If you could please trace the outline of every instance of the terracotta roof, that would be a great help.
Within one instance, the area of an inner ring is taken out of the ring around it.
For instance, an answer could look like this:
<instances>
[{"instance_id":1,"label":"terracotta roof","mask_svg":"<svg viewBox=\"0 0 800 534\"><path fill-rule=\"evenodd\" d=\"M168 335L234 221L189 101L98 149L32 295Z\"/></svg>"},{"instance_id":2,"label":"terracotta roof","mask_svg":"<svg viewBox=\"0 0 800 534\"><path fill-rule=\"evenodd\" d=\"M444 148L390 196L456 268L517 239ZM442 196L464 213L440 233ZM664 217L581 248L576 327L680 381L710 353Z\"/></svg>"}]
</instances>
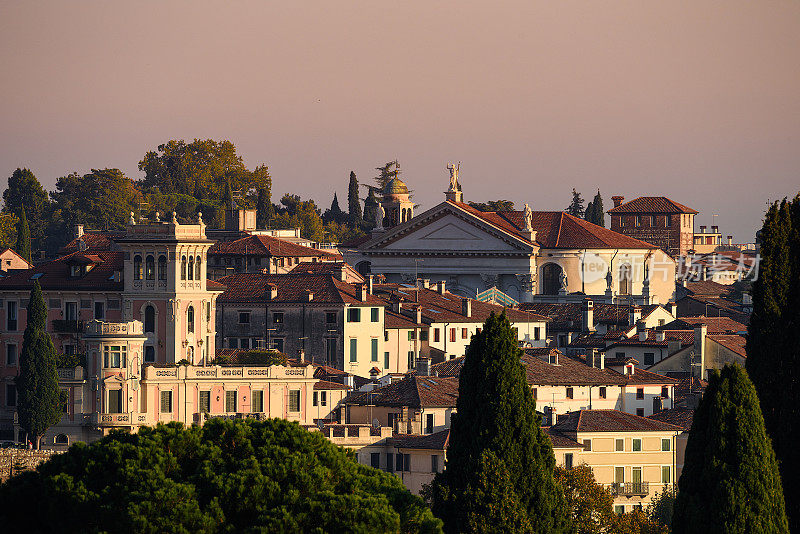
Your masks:
<instances>
[{"instance_id":1,"label":"terracotta roof","mask_svg":"<svg viewBox=\"0 0 800 534\"><path fill-rule=\"evenodd\" d=\"M684 301L695 301L701 306L708 306L708 312L712 312L716 309L718 314L721 315L724 313L741 323L748 324L750 315L741 303L730 300L724 297L704 296L691 295L679 300Z\"/></svg>"},{"instance_id":2,"label":"terracotta roof","mask_svg":"<svg viewBox=\"0 0 800 534\"><path fill-rule=\"evenodd\" d=\"M679 384L679 380L663 375L655 373L635 367L633 375L622 375L625 380L627 385L642 385L646 384L657 385L675 385Z\"/></svg>"},{"instance_id":3,"label":"terracotta roof","mask_svg":"<svg viewBox=\"0 0 800 534\"><path fill-rule=\"evenodd\" d=\"M614 342L603 350L608 351L615 347L634 346L668 347L670 341L680 341L682 346L690 345L694 343L694 330L661 330L665 337L664 341L656 341L656 331L652 330L648 330L648 335L645 341L641 341L636 333L633 337L619 340Z\"/></svg>"},{"instance_id":4,"label":"terracotta roof","mask_svg":"<svg viewBox=\"0 0 800 534\"><path fill-rule=\"evenodd\" d=\"M702 325L707 325L707 334L734 334L747 331L747 326L729 317L722 316L716 317L697 316L695 317L681 317L658 328L668 330L684 330L688 328L693 328Z\"/></svg>"},{"instance_id":5,"label":"terracotta roof","mask_svg":"<svg viewBox=\"0 0 800 534\"><path fill-rule=\"evenodd\" d=\"M553 448L578 448L583 449L584 445L556 431L551 427L543 427L543 429L550 438L553 446Z\"/></svg>"},{"instance_id":6,"label":"terracotta roof","mask_svg":"<svg viewBox=\"0 0 800 534\"><path fill-rule=\"evenodd\" d=\"M114 247L113 239L125 236L124 232L109 233L105 232L87 232L80 238L75 238L57 252L60 256L80 251L79 245L79 241L83 241L87 248L86 251L90 251L94 252L101 251L111 251Z\"/></svg>"},{"instance_id":7,"label":"terracotta roof","mask_svg":"<svg viewBox=\"0 0 800 534\"><path fill-rule=\"evenodd\" d=\"M206 286L207 290L219 291L223 291L226 287L225 285L217 281L211 280L207 280L206 282Z\"/></svg>"},{"instance_id":8,"label":"terracotta roof","mask_svg":"<svg viewBox=\"0 0 800 534\"><path fill-rule=\"evenodd\" d=\"M339 245L339 248L356 248L362 244L370 240L372 237L369 233L361 236L351 239Z\"/></svg>"},{"instance_id":9,"label":"terracotta roof","mask_svg":"<svg viewBox=\"0 0 800 534\"><path fill-rule=\"evenodd\" d=\"M534 211L532 215L531 227L537 232L536 243L545 248L608 248L653 249L658 248L650 244L621 234L560 211ZM447 201L448 203L456 206L518 238L530 242L522 234L524 223L524 213L520 211L494 212L482 212L466 204Z\"/></svg>"},{"instance_id":10,"label":"terracotta roof","mask_svg":"<svg viewBox=\"0 0 800 534\"><path fill-rule=\"evenodd\" d=\"M558 417L558 422L551 428L558 432L618 432L677 431L682 429L678 426L652 419L641 417L616 410L578 410Z\"/></svg>"},{"instance_id":11,"label":"terracotta roof","mask_svg":"<svg viewBox=\"0 0 800 534\"><path fill-rule=\"evenodd\" d=\"M335 255L325 251L300 245L268 235L249 235L236 240L218 242L209 249L208 255L241 255L275 257L308 257L331 258Z\"/></svg>"},{"instance_id":12,"label":"terracotta roof","mask_svg":"<svg viewBox=\"0 0 800 534\"><path fill-rule=\"evenodd\" d=\"M431 374L441 377L458 377L464 361L464 356L455 358L431 365Z\"/></svg>"},{"instance_id":13,"label":"terracotta roof","mask_svg":"<svg viewBox=\"0 0 800 534\"><path fill-rule=\"evenodd\" d=\"M548 327L549 330L578 330L582 329L583 315L582 309L583 303L574 302L570 303L520 303L520 309L528 311L549 317L552 321ZM594 302L593 308L594 325L601 324L623 325L627 327L632 305L620 305ZM641 306L641 318L646 318L661 306L658 305Z\"/></svg>"},{"instance_id":14,"label":"terracotta roof","mask_svg":"<svg viewBox=\"0 0 800 534\"><path fill-rule=\"evenodd\" d=\"M526 354L522 356L521 360L525 368L528 386L559 385L569 386L574 385L622 385L627 381L621 374L611 369L601 369L587 365L585 361L570 357L559 353L558 365L547 363L542 357Z\"/></svg>"},{"instance_id":15,"label":"terracotta roof","mask_svg":"<svg viewBox=\"0 0 800 534\"><path fill-rule=\"evenodd\" d=\"M364 282L365 278L352 267L348 264L343 262L335 261L313 262L303 261L294 266L289 272L297 274L324 274L337 275L340 269L345 269L347 276L355 282Z\"/></svg>"},{"instance_id":16,"label":"terracotta roof","mask_svg":"<svg viewBox=\"0 0 800 534\"><path fill-rule=\"evenodd\" d=\"M739 335L715 335L708 335L709 338L725 348L735 353L744 358L747 358L746 347L746 337Z\"/></svg>"},{"instance_id":17,"label":"terracotta roof","mask_svg":"<svg viewBox=\"0 0 800 534\"><path fill-rule=\"evenodd\" d=\"M33 267L33 264L29 262L13 249L9 247L5 247L5 248L0 249L0 255L5 254L3 253L9 252L14 255L17 259L26 263L29 267Z\"/></svg>"},{"instance_id":18,"label":"terracotta roof","mask_svg":"<svg viewBox=\"0 0 800 534\"><path fill-rule=\"evenodd\" d=\"M686 408L675 408L661 411L648 416L648 418L682 428L685 432L691 430L693 419L694 409Z\"/></svg>"},{"instance_id":19,"label":"terracotta roof","mask_svg":"<svg viewBox=\"0 0 800 534\"><path fill-rule=\"evenodd\" d=\"M293 274L237 273L221 278L217 281L225 286L225 291L218 297L218 302L260 302L297 303L306 302L306 292L310 291L314 294L311 303L348 304L359 306L383 306L387 303L377 296L367 294L365 302L358 299L356 284L344 283L330 275L320 274ZM270 300L268 287L270 284L277 287L277 297Z\"/></svg>"},{"instance_id":20,"label":"terracotta roof","mask_svg":"<svg viewBox=\"0 0 800 534\"><path fill-rule=\"evenodd\" d=\"M701 296L718 296L729 293L732 287L715 282L709 281L692 281L694 282L686 281L685 290L690 294Z\"/></svg>"},{"instance_id":21,"label":"terracotta roof","mask_svg":"<svg viewBox=\"0 0 800 534\"><path fill-rule=\"evenodd\" d=\"M341 383L334 382L323 380L319 380L314 383L313 390L347 390L351 389L350 387Z\"/></svg>"},{"instance_id":22,"label":"terracotta roof","mask_svg":"<svg viewBox=\"0 0 800 534\"><path fill-rule=\"evenodd\" d=\"M420 324L416 323L414 319L405 315L396 313L386 308L385 313L385 329L410 329L424 327L428 327L424 323Z\"/></svg>"},{"instance_id":23,"label":"terracotta roof","mask_svg":"<svg viewBox=\"0 0 800 534\"><path fill-rule=\"evenodd\" d=\"M656 197L639 197L607 211L609 213L617 214L638 213L678 213L697 214L697 211L663 196Z\"/></svg>"},{"instance_id":24,"label":"terracotta roof","mask_svg":"<svg viewBox=\"0 0 800 534\"><path fill-rule=\"evenodd\" d=\"M408 434L397 434L387 440L387 444L392 445L397 448L410 449L439 450L446 450L449 444L450 429L446 429L428 435Z\"/></svg>"},{"instance_id":25,"label":"terracotta roof","mask_svg":"<svg viewBox=\"0 0 800 534\"><path fill-rule=\"evenodd\" d=\"M432 407L455 407L458 396L458 379L428 376L408 375L401 380L381 387L369 392L357 392L348 397L347 402L351 404L402 407L405 406L417 408Z\"/></svg>"},{"instance_id":26,"label":"terracotta roof","mask_svg":"<svg viewBox=\"0 0 800 534\"><path fill-rule=\"evenodd\" d=\"M679 383L675 388L674 398L675 404L680 404L687 400L687 398L694 396L702 396L708 384L707 381L699 379L695 377L686 377L681 379Z\"/></svg>"},{"instance_id":27,"label":"terracotta roof","mask_svg":"<svg viewBox=\"0 0 800 534\"><path fill-rule=\"evenodd\" d=\"M10 271L8 275L0 280L0 290L4 289L9 290L16 289L30 290L37 278L43 290L113 291L123 291L123 281L114 281L114 272L121 272L123 268L123 253L102 251L91 255L95 258L91 263L97 262L94 267L81 277L70 277L70 264L74 256L84 256L84 253L77 252L36 266L30 269Z\"/></svg>"}]
</instances>

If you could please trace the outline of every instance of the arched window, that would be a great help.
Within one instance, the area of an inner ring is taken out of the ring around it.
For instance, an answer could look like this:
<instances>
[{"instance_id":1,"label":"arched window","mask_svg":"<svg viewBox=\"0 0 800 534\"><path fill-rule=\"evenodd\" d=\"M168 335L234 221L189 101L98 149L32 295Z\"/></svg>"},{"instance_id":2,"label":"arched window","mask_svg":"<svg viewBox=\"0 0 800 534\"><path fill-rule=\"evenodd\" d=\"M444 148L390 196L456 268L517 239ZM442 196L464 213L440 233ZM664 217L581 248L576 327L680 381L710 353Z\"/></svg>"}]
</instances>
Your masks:
<instances>
[{"instance_id":1,"label":"arched window","mask_svg":"<svg viewBox=\"0 0 800 534\"><path fill-rule=\"evenodd\" d=\"M167 280L167 263L166 256L160 255L158 261L158 280Z\"/></svg>"},{"instance_id":2,"label":"arched window","mask_svg":"<svg viewBox=\"0 0 800 534\"><path fill-rule=\"evenodd\" d=\"M145 346L144 360L146 363L151 362L155 362L155 350L153 346Z\"/></svg>"},{"instance_id":3,"label":"arched window","mask_svg":"<svg viewBox=\"0 0 800 534\"><path fill-rule=\"evenodd\" d=\"M197 255L195 263L195 280L201 280L201 257Z\"/></svg>"},{"instance_id":4,"label":"arched window","mask_svg":"<svg viewBox=\"0 0 800 534\"><path fill-rule=\"evenodd\" d=\"M191 256L189 256L188 261L187 276L188 280L193 280L194 270L194 258Z\"/></svg>"},{"instance_id":5,"label":"arched window","mask_svg":"<svg viewBox=\"0 0 800 534\"><path fill-rule=\"evenodd\" d=\"M189 306L187 310L187 333L194 333L195 329L195 315L193 306Z\"/></svg>"},{"instance_id":6,"label":"arched window","mask_svg":"<svg viewBox=\"0 0 800 534\"><path fill-rule=\"evenodd\" d=\"M632 283L631 266L628 264L624 264L620 266L619 275L619 295L630 295L632 292Z\"/></svg>"},{"instance_id":7,"label":"arched window","mask_svg":"<svg viewBox=\"0 0 800 534\"><path fill-rule=\"evenodd\" d=\"M68 437L67 435L62 433L57 435L54 440L54 443L57 444L65 445L69 443Z\"/></svg>"},{"instance_id":8,"label":"arched window","mask_svg":"<svg viewBox=\"0 0 800 534\"><path fill-rule=\"evenodd\" d=\"M542 267L541 276L541 294L550 295L557 295L561 285L560 276L561 278L562 269L558 264L552 263L547 263Z\"/></svg>"},{"instance_id":9,"label":"arched window","mask_svg":"<svg viewBox=\"0 0 800 534\"><path fill-rule=\"evenodd\" d=\"M155 309L153 305L149 305L145 308L144 317L144 333L153 333L155 330Z\"/></svg>"},{"instance_id":10,"label":"arched window","mask_svg":"<svg viewBox=\"0 0 800 534\"><path fill-rule=\"evenodd\" d=\"M186 256L182 256L181 261L181 280L186 280L186 276L187 264Z\"/></svg>"},{"instance_id":11,"label":"arched window","mask_svg":"<svg viewBox=\"0 0 800 534\"><path fill-rule=\"evenodd\" d=\"M145 274L146 280L155 280L155 261L153 255L147 255L145 262Z\"/></svg>"},{"instance_id":12,"label":"arched window","mask_svg":"<svg viewBox=\"0 0 800 534\"><path fill-rule=\"evenodd\" d=\"M140 255L136 255L134 258L133 268L134 270L133 277L134 275L134 280L142 280L142 259Z\"/></svg>"}]
</instances>

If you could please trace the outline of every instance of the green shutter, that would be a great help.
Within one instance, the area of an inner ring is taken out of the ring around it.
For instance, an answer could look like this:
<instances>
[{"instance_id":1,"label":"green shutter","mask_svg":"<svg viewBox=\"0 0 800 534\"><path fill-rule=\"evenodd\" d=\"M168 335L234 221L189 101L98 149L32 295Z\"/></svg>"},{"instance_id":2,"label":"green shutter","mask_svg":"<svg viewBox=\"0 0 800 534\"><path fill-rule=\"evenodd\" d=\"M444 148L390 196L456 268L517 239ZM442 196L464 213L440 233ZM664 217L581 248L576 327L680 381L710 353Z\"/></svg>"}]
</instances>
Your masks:
<instances>
[{"instance_id":1,"label":"green shutter","mask_svg":"<svg viewBox=\"0 0 800 534\"><path fill-rule=\"evenodd\" d=\"M350 362L357 362L357 339L355 338L351 338L350 341Z\"/></svg>"},{"instance_id":2,"label":"green shutter","mask_svg":"<svg viewBox=\"0 0 800 534\"><path fill-rule=\"evenodd\" d=\"M371 338L371 361L376 362L378 361L378 340L373 338L372 340Z\"/></svg>"}]
</instances>

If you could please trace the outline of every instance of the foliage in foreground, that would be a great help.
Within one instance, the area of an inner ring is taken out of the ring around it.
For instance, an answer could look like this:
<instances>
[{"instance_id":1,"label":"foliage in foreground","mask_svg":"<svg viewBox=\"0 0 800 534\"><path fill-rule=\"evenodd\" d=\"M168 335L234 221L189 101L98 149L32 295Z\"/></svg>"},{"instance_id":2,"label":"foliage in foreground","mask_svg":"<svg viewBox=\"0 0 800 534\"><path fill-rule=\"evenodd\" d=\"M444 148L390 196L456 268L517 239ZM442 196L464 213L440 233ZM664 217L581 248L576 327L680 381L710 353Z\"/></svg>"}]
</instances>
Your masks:
<instances>
[{"instance_id":1,"label":"foliage in foreground","mask_svg":"<svg viewBox=\"0 0 800 534\"><path fill-rule=\"evenodd\" d=\"M211 420L202 427L185 428L178 422L140 430L137 434L117 432L92 445L76 444L66 453L52 458L33 472L26 472L0 486L0 522L8 531L109 532L441 532L441 524L419 498L411 494L396 477L356 463L351 456L318 433L308 432L295 423L275 418L264 422Z\"/></svg>"}]
</instances>

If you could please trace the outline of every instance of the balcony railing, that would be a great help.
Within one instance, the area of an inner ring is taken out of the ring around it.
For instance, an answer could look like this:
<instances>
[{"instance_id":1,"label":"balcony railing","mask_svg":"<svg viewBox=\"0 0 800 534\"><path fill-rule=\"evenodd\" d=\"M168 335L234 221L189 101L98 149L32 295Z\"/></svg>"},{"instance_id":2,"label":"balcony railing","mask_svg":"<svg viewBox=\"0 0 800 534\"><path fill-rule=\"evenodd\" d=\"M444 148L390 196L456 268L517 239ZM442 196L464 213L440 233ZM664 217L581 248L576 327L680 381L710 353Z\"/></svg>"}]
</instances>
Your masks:
<instances>
[{"instance_id":1,"label":"balcony railing","mask_svg":"<svg viewBox=\"0 0 800 534\"><path fill-rule=\"evenodd\" d=\"M615 483L611 485L611 490L614 495L625 496L645 496L649 494L649 482L627 482L625 483Z\"/></svg>"},{"instance_id":2,"label":"balcony railing","mask_svg":"<svg viewBox=\"0 0 800 534\"><path fill-rule=\"evenodd\" d=\"M57 319L52 321L52 327L54 332L59 333L78 333L83 332L84 326L84 322L81 320L69 320Z\"/></svg>"}]
</instances>

